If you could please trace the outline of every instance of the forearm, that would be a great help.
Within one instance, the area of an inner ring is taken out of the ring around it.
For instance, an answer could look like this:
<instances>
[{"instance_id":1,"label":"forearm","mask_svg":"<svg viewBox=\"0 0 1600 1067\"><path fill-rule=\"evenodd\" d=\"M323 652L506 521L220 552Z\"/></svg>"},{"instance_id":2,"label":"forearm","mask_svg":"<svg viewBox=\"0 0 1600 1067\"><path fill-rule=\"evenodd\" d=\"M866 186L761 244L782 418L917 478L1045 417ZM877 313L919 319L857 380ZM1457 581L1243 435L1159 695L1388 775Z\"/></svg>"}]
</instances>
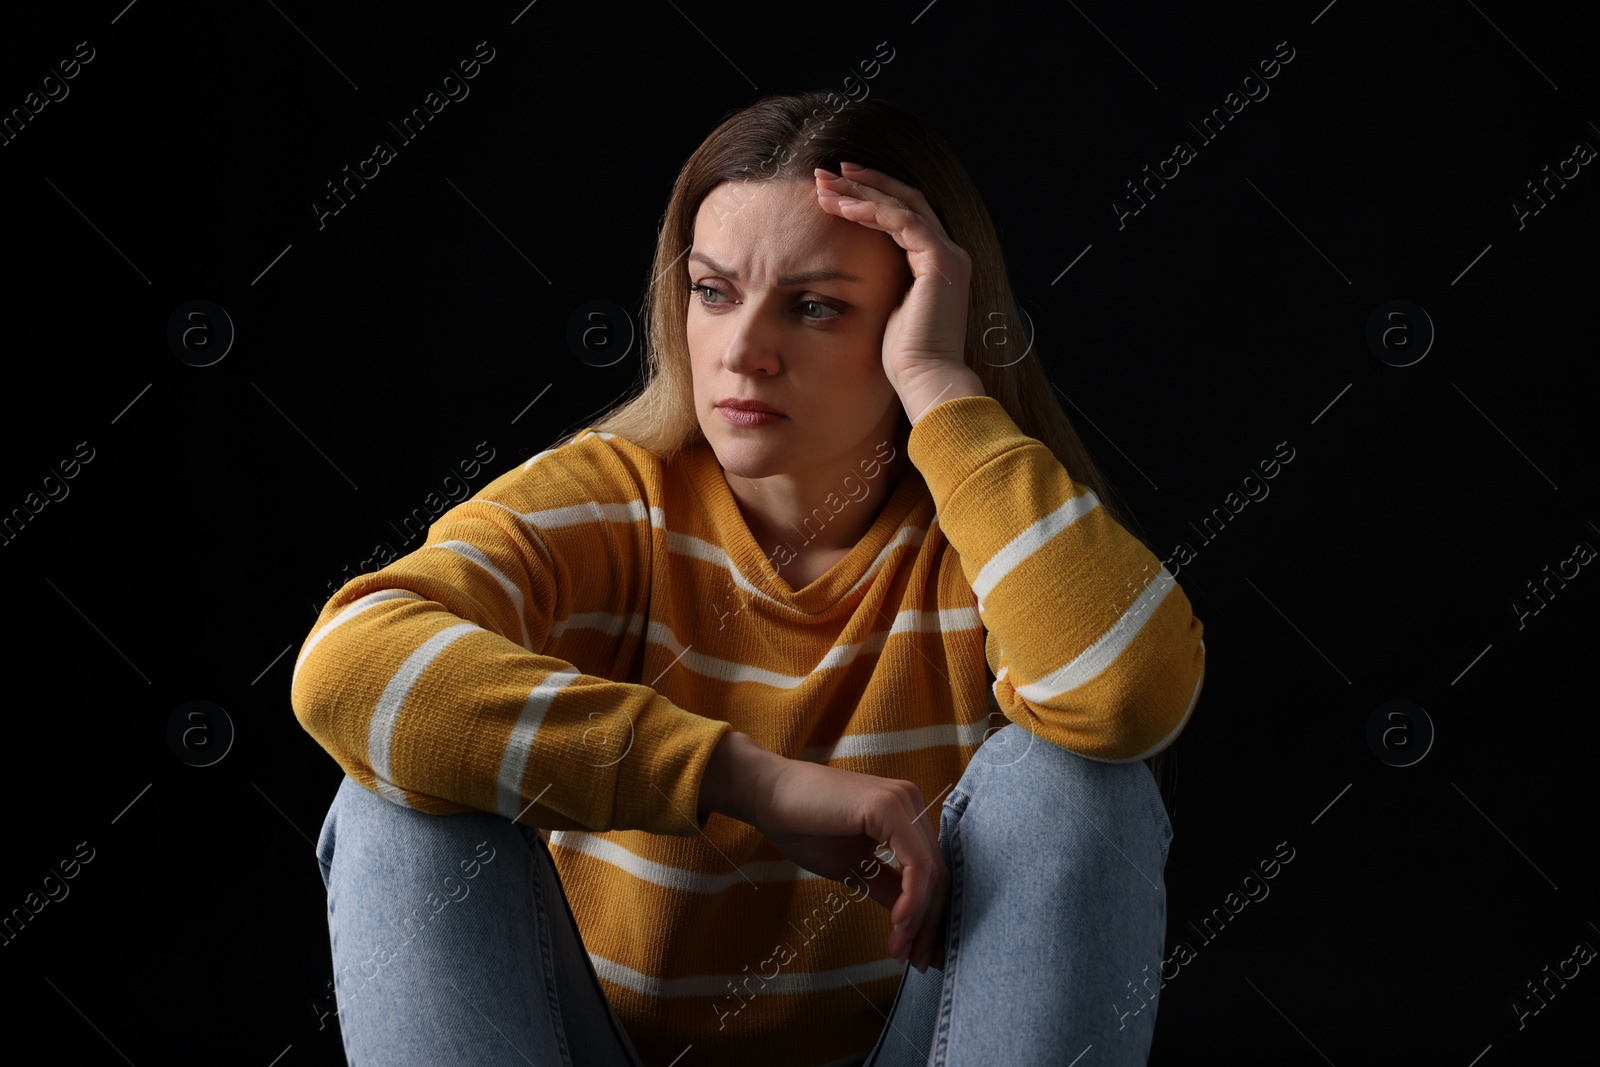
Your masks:
<instances>
[{"instance_id":1,"label":"forearm","mask_svg":"<svg viewBox=\"0 0 1600 1067\"><path fill-rule=\"evenodd\" d=\"M702 779L697 807L700 813L717 812L753 825L771 792L771 776L787 760L762 747L748 735L732 729L719 741L708 762Z\"/></svg>"}]
</instances>

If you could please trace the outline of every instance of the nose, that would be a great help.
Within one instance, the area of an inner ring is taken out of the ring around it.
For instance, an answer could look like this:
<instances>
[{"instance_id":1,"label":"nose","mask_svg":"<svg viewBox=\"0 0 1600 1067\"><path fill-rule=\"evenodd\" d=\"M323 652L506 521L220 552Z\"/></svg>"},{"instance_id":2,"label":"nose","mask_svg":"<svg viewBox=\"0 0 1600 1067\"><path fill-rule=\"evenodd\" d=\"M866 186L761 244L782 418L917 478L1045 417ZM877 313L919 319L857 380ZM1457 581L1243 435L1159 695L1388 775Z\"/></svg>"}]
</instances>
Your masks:
<instances>
[{"instance_id":1,"label":"nose","mask_svg":"<svg viewBox=\"0 0 1600 1067\"><path fill-rule=\"evenodd\" d=\"M740 374L763 374L769 377L779 372L782 364L779 349L779 330L758 302L747 299L731 322L723 355L724 366L730 371Z\"/></svg>"}]
</instances>

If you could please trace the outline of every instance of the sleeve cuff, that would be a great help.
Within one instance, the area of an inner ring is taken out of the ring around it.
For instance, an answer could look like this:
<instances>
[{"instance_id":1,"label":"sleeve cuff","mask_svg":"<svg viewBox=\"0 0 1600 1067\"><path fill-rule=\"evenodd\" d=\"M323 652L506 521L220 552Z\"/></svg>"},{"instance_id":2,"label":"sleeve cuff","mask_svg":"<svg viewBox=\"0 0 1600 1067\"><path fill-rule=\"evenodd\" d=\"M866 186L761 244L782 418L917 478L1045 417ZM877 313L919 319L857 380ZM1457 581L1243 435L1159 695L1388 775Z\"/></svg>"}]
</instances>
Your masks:
<instances>
[{"instance_id":1,"label":"sleeve cuff","mask_svg":"<svg viewBox=\"0 0 1600 1067\"><path fill-rule=\"evenodd\" d=\"M701 783L712 752L732 726L729 722L693 714L658 695L650 701L635 723L634 743L623 761L636 761L632 774L619 774L612 823L613 829L635 829L680 837L704 831L710 814L702 818L697 811Z\"/></svg>"},{"instance_id":2,"label":"sleeve cuff","mask_svg":"<svg viewBox=\"0 0 1600 1067\"><path fill-rule=\"evenodd\" d=\"M940 510L964 481L987 463L1009 451L1036 442L1022 432L998 400L986 395L958 397L938 404L921 417L913 427L907 440L907 451L913 464L921 474Z\"/></svg>"}]
</instances>

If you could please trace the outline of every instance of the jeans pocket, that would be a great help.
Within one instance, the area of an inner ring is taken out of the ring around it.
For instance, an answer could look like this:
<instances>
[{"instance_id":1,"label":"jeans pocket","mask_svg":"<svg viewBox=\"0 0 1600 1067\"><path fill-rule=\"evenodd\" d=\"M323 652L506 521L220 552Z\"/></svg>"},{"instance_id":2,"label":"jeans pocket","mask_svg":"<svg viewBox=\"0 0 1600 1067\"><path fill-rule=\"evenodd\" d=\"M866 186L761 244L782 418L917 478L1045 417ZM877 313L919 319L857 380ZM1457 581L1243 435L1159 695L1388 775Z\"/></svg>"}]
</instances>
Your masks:
<instances>
[{"instance_id":1,"label":"jeans pocket","mask_svg":"<svg viewBox=\"0 0 1600 1067\"><path fill-rule=\"evenodd\" d=\"M950 853L956 829L971 799L970 795L958 786L951 789L941 805L938 838L941 849L945 854L947 866L950 860Z\"/></svg>"}]
</instances>

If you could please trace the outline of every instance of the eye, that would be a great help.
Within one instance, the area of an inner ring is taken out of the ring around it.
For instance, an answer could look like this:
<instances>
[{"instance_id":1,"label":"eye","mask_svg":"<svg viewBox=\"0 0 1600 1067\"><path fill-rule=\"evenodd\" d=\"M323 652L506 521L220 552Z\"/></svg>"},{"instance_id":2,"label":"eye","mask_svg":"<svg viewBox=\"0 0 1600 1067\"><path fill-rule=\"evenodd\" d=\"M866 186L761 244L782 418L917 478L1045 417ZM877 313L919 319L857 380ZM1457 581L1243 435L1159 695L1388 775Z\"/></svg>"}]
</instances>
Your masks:
<instances>
[{"instance_id":1,"label":"eye","mask_svg":"<svg viewBox=\"0 0 1600 1067\"><path fill-rule=\"evenodd\" d=\"M698 292L702 294L714 293L725 297L726 295L719 290L709 286L699 284L691 283L688 290L692 293ZM703 294L698 301L704 306L712 306Z\"/></svg>"},{"instance_id":2,"label":"eye","mask_svg":"<svg viewBox=\"0 0 1600 1067\"><path fill-rule=\"evenodd\" d=\"M826 319L837 317L843 313L832 305L818 300L806 300L801 302L799 306L803 308L808 307L825 308L833 313L827 316L809 315L805 317L819 319Z\"/></svg>"},{"instance_id":3,"label":"eye","mask_svg":"<svg viewBox=\"0 0 1600 1067\"><path fill-rule=\"evenodd\" d=\"M727 300L727 294L721 290L708 285L692 283L688 286L690 293L700 293L698 301L703 307L709 308L735 302ZM797 309L812 309L816 308L827 309L828 314L804 314L803 317L813 321L825 321L842 315L842 311L835 305L819 300L811 299L801 301L796 305ZM722 298L722 300L710 300L710 293Z\"/></svg>"}]
</instances>

